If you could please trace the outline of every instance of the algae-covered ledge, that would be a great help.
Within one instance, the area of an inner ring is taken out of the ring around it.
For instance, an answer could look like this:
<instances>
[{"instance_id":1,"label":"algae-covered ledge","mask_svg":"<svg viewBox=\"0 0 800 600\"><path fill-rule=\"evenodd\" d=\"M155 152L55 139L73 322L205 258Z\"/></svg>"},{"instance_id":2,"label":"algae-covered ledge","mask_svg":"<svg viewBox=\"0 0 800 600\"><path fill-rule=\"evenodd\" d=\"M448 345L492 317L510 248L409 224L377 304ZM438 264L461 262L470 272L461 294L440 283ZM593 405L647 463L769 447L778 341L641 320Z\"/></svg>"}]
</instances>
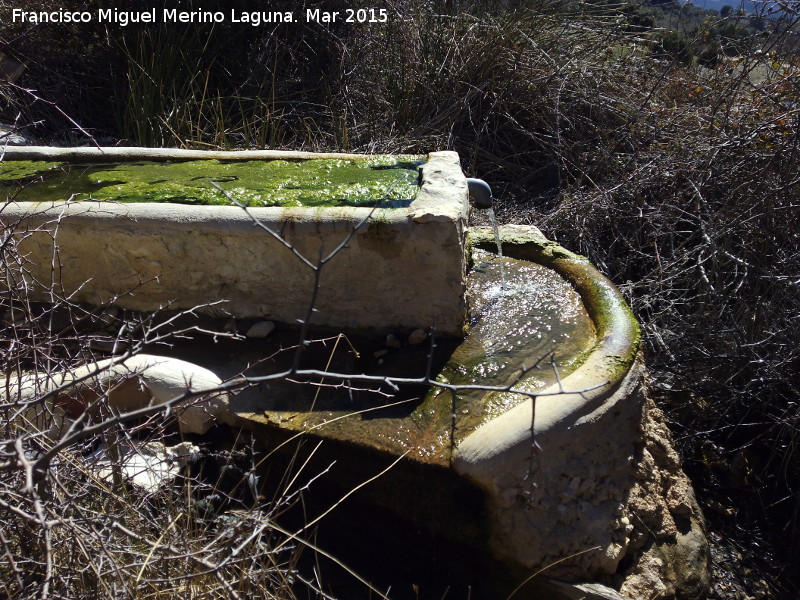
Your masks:
<instances>
[{"instance_id":1,"label":"algae-covered ledge","mask_svg":"<svg viewBox=\"0 0 800 600\"><path fill-rule=\"evenodd\" d=\"M403 207L412 204L418 190L418 167L424 162L423 157L408 155L381 155L356 159L322 158L299 160L278 159L262 160L203 159L197 160L130 160L118 162L17 160L0 162L0 195L13 196L16 201L57 202L67 200L92 200L128 203L153 202L198 205L230 205L231 201L248 206L319 207L354 206Z\"/></svg>"},{"instance_id":2,"label":"algae-covered ledge","mask_svg":"<svg viewBox=\"0 0 800 600\"><path fill-rule=\"evenodd\" d=\"M61 288L76 301L100 305L110 303L136 310L204 308L200 310L242 318L269 318L293 324L306 316L314 285L314 272L295 255L299 253L313 263L335 250L352 234L350 241L323 267L313 320L316 325L359 330L434 328L442 335L462 335L465 319L464 291L466 266L464 232L467 213L467 187L456 152L438 152L428 155L416 200L398 208L334 207L254 207L247 210L234 206L192 206L179 204L7 201L0 218L3 228L13 229L30 267L29 280L34 295L46 300L51 283ZM161 159L197 160L202 155L214 160L255 160L268 155L240 152L202 154L148 149L68 149L59 155L57 149L25 148L7 152L3 160L117 160ZM320 158L352 158L356 155L310 155L306 153L278 153L277 158L288 160L312 160Z\"/></svg>"}]
</instances>

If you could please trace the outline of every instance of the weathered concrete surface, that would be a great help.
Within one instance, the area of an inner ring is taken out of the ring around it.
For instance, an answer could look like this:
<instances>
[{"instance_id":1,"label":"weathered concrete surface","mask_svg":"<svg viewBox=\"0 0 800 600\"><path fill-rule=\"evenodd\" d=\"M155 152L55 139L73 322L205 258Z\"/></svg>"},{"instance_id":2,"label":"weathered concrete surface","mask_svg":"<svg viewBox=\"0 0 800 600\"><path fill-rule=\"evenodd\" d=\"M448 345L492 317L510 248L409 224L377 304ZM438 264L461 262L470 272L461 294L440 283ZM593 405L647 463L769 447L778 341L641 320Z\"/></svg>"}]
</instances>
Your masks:
<instances>
[{"instance_id":1,"label":"weathered concrete surface","mask_svg":"<svg viewBox=\"0 0 800 600\"><path fill-rule=\"evenodd\" d=\"M683 473L662 413L647 395L645 371L639 347L639 329L623 298L588 262L545 239L534 227L507 226L500 229L505 252L556 268L578 290L597 327L598 343L582 366L562 380L561 385L540 392L535 404L529 400L479 429L456 449L455 468L486 488L491 511L492 547L497 555L553 576L575 581L600 580L619 589L622 596L634 600L662 598L687 600L704 597L709 588L708 551L704 520L687 476ZM472 243L489 248L494 244L491 233L484 229L471 232ZM630 566L620 570L623 557Z\"/></svg>"},{"instance_id":2,"label":"weathered concrete surface","mask_svg":"<svg viewBox=\"0 0 800 600\"><path fill-rule=\"evenodd\" d=\"M173 204L53 203L7 203L0 214L0 222L6 231L13 229L26 262L26 280L32 291L31 299L47 300L51 284L75 301L98 305L111 303L134 310L151 311L167 306L174 310L205 306L203 312L294 323L305 318L314 291L315 271L295 254L299 253L313 265L331 254L352 234L352 238L322 269L312 324L351 330L409 330L434 327L440 335L462 336L465 319L464 282L466 267L464 232L467 209L467 186L455 152L432 153L423 169L422 186L415 201L407 208L382 209L350 208L240 208L232 206L193 207ZM175 158L170 150L147 149L87 149L21 148L7 151L5 160L38 158L77 160L87 154L109 160ZM208 158L287 158L332 157L306 153L202 153ZM196 158L195 153L174 151L182 158Z\"/></svg>"},{"instance_id":3,"label":"weathered concrete surface","mask_svg":"<svg viewBox=\"0 0 800 600\"><path fill-rule=\"evenodd\" d=\"M255 399L240 416L244 425L269 436L268 428L294 434L304 431L327 440L346 443L353 453L390 452L397 456L408 450L408 461L417 461L420 471L447 468L479 486L485 493L484 511L473 513L483 522L493 554L507 564L519 565L527 574L546 567L546 574L575 581L589 581L612 576L631 547L633 516L628 498L635 483L635 460L639 451L645 403L644 368L639 351L639 327L618 291L583 258L572 254L529 228L502 228L506 253L530 259L555 271L575 288L595 328L589 350L580 350L582 362L562 377L560 385L546 387L533 372L514 383L514 388L537 394L535 420L532 401L515 397L513 403L496 397L510 392L484 392L483 402L512 407L461 438L458 427L465 407L459 394L440 393L447 402L428 407L428 400L422 401L406 420L394 423L395 429L409 432L399 452L386 444L387 433L379 428L381 419L326 413L318 408L313 412L273 412L273 398ZM470 381L445 377L448 383L487 385L478 375ZM424 414L426 430L421 439L410 434L420 430L414 419ZM430 444L418 449L415 444L435 439L443 451L430 452ZM470 236L475 243L494 245L488 234ZM532 357L519 355L517 364L530 363ZM389 482L394 475L390 472L384 475ZM451 535L460 536L456 526ZM461 442L452 450L452 441Z\"/></svg>"},{"instance_id":4,"label":"weathered concrete surface","mask_svg":"<svg viewBox=\"0 0 800 600\"><path fill-rule=\"evenodd\" d=\"M510 255L533 259L558 271L577 289L596 327L598 341L581 366L552 387L538 391L535 400L528 399L475 431L457 447L454 462L455 469L488 490L492 525L491 546L497 555L528 568L546 568L549 575L575 580L589 580L614 573L628 548L633 527L626 499L633 484L634 469L632 463L640 436L645 400L643 384L644 369L639 351L639 327L623 299L611 283L584 258L568 252L531 228L511 227L501 229L504 251ZM475 232L473 243L490 245L491 239L486 232Z\"/></svg>"},{"instance_id":5,"label":"weathered concrete surface","mask_svg":"<svg viewBox=\"0 0 800 600\"><path fill-rule=\"evenodd\" d=\"M672 446L672 441L665 417L652 400L648 400L641 445L635 466L635 482L628 499L634 529L628 554L629 568L615 577L615 583L626 596L636 600L665 599L693 600L706 597L710 587L710 555L704 517L695 497L690 481L681 468L680 458Z\"/></svg>"},{"instance_id":6,"label":"weathered concrete surface","mask_svg":"<svg viewBox=\"0 0 800 600\"><path fill-rule=\"evenodd\" d=\"M257 423L295 433L308 432L326 439L379 450L431 467L450 468L454 445L481 425L525 399L521 396L493 394L487 397L486 386L504 386L519 376L522 365L553 360L565 375L596 342L594 325L573 288L550 268L525 261L506 260L505 271L509 287L500 297L496 294L499 289L499 266L496 255L478 251L472 254L476 265L468 277L470 331L456 348L455 341L438 340L429 372L439 381L459 388L455 393L441 387L414 386L413 390L394 391L387 385L382 388L386 395L347 394L293 386L285 391L273 381L267 389L244 389L231 404L233 410L248 421L248 427ZM317 368L340 373L361 373L374 378L371 386L380 386L382 377L424 378L431 347L423 330L407 336L390 335L372 345L348 337L361 359L334 367L323 361ZM239 352L226 359L226 373L259 377L259 366L249 367L258 357ZM523 385L540 389L557 380L549 364L530 372ZM272 356L281 346L281 330L261 351ZM265 368L264 374L292 367L275 359ZM304 355L304 364L314 364L308 350ZM353 381L355 388L365 387L366 382ZM394 410L384 407L399 401Z\"/></svg>"},{"instance_id":7,"label":"weathered concrete surface","mask_svg":"<svg viewBox=\"0 0 800 600\"><path fill-rule=\"evenodd\" d=\"M140 160L195 160L206 159L229 160L283 160L326 159L360 159L366 156L362 154L342 153L320 153L296 151L266 150L214 151L183 149L131 147L68 147L31 146L22 148L8 148L3 152L4 160L38 160L76 162L122 162Z\"/></svg>"}]
</instances>

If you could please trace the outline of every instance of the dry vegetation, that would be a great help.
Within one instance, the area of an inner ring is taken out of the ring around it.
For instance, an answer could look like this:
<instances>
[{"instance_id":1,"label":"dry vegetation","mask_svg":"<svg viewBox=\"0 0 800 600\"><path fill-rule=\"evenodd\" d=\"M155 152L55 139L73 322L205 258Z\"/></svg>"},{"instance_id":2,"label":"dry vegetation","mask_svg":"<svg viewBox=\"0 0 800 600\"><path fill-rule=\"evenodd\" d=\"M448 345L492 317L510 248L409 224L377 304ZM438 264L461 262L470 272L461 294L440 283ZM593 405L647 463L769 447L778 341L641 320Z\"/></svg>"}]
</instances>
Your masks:
<instances>
[{"instance_id":1,"label":"dry vegetation","mask_svg":"<svg viewBox=\"0 0 800 600\"><path fill-rule=\"evenodd\" d=\"M298 490L283 486L273 499L259 498L258 462L263 461L247 438L220 441L212 453L204 449L200 468L184 469L176 483L147 491L127 483L118 467L121 449L133 448L140 453L149 442L177 444L183 440L174 427L175 415L159 409L135 418L110 406L106 393L93 400L79 395L76 401L89 403L84 416L69 428L63 418L74 402L58 392L65 386L45 386L45 380L104 355L98 348L127 348L121 357L139 352L144 345L179 339L187 332L165 321L113 311L88 310L69 301L60 292L57 278L50 283L52 303L31 302L22 275L27 265L16 250L17 239L11 226L3 230L2 306L0 400L0 598L176 598L292 598L299 582L294 567L298 554L298 540L275 525L274 520L298 500ZM110 474L90 458L103 447L114 466ZM27 394L21 375L36 372L41 389Z\"/></svg>"},{"instance_id":2,"label":"dry vegetation","mask_svg":"<svg viewBox=\"0 0 800 600\"><path fill-rule=\"evenodd\" d=\"M744 567L767 579L771 596L788 597L796 590L792 566L800 562L798 497L800 493L798 312L800 305L800 67L796 51L798 14L793 6L742 46L726 46L710 57L708 29L685 32L680 52L670 50L664 36L637 25L624 5L551 2L387 1L390 19L386 25L215 26L103 28L99 26L4 27L0 35L0 52L28 65L21 78L0 85L1 118L47 142L92 137L131 144L194 147L274 147L317 150L394 151L458 150L467 173L492 182L504 220L536 223L563 244L586 255L622 287L645 329L655 390L676 431L679 447L714 530L745 555ZM52 490L70 513L69 530L51 529L31 497L3 498L0 512L18 528L0 529L0 552L16 557L26 541L23 528L44 528L45 540L71 558L97 552L116 590L127 590L145 576L162 583L175 568L203 571L203 561L224 560L187 549L225 532L201 528L195 540L158 539L184 516L186 508L174 499L169 513L155 515L149 500L128 506L142 515L141 543L132 545L123 522L95 519L93 504L74 506L87 488L71 475L77 466L65 463L64 488ZM7 371L26 361L42 364L65 359L61 347L81 341L56 336L44 315L22 341L19 327L6 319L2 342ZM19 572L52 567L15 565L6 578L10 597L25 588ZM68 581L98 586L97 573L68 566ZM4 490L27 490L24 471L2 473ZM132 562L122 569L116 544L126 546ZM289 556L267 555L281 571ZM164 573L150 574L154 558L162 559ZM259 545L274 532L248 541ZM81 595L66 587L60 594Z\"/></svg>"}]
</instances>

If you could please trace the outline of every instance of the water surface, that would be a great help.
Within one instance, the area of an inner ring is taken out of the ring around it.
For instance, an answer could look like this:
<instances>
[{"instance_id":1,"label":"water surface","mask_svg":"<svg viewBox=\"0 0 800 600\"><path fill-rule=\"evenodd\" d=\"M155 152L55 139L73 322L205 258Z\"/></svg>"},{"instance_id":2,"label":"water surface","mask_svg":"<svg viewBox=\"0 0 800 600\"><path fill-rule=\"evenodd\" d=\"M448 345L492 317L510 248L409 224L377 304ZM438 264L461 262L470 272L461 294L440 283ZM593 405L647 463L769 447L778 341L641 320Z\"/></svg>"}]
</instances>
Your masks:
<instances>
[{"instance_id":1,"label":"water surface","mask_svg":"<svg viewBox=\"0 0 800 600\"><path fill-rule=\"evenodd\" d=\"M207 160L79 164L42 161L16 161L0 162L0 198L21 201L59 202L69 200L91 200L125 202L163 202L206 205L227 205L231 202L210 183L216 183L239 202L249 206L407 206L416 197L418 173L417 167L425 162L416 156L387 156L354 160L331 159L295 160Z\"/></svg>"}]
</instances>

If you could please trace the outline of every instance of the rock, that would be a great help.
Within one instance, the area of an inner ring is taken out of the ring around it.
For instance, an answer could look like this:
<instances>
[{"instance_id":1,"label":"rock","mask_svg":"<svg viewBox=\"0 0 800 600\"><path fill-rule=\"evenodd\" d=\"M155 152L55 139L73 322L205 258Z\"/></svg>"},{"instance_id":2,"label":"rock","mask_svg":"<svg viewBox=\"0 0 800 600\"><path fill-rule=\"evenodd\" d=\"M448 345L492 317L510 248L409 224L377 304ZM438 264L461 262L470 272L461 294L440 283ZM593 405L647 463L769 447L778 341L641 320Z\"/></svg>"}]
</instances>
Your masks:
<instances>
[{"instance_id":1,"label":"rock","mask_svg":"<svg viewBox=\"0 0 800 600\"><path fill-rule=\"evenodd\" d=\"M119 362L113 358L83 365L73 370L54 373L26 373L21 376L14 374L7 379L0 377L0 403L7 402L25 404L26 408L14 421L13 426L19 429L39 429L51 440L60 439L70 418L76 417L94 403L102 394L107 394L109 403L124 413L147 407L172 402L190 392L196 396L179 402L173 408L178 417L179 426L182 432L204 434L218 421L230 424L235 420L228 410L229 397L227 392L218 390L222 382L212 371L191 363L170 357L138 354ZM40 400L57 389L61 390L55 399Z\"/></svg>"},{"instance_id":2,"label":"rock","mask_svg":"<svg viewBox=\"0 0 800 600\"><path fill-rule=\"evenodd\" d=\"M110 331L116 331L119 327L121 323L119 317L119 308L112 306L104 310L99 317L99 321Z\"/></svg>"},{"instance_id":3,"label":"rock","mask_svg":"<svg viewBox=\"0 0 800 600\"><path fill-rule=\"evenodd\" d=\"M387 336L385 345L390 348L398 349L402 347L402 344L398 338L393 334L386 335Z\"/></svg>"},{"instance_id":4,"label":"rock","mask_svg":"<svg viewBox=\"0 0 800 600\"><path fill-rule=\"evenodd\" d=\"M428 336L426 332L423 329L419 328L411 332L408 338L408 343L411 345L416 345L420 344L426 340Z\"/></svg>"},{"instance_id":5,"label":"rock","mask_svg":"<svg viewBox=\"0 0 800 600\"><path fill-rule=\"evenodd\" d=\"M166 446L160 442L151 442L138 445L120 444L117 450L118 460L115 466L110 457L110 453L105 444L101 446L88 458L93 464L95 475L106 482L113 482L114 467L119 468L121 474L135 486L147 492L154 492L171 482L179 473L182 468L200 457L199 447L187 442L180 443L174 446Z\"/></svg>"},{"instance_id":6,"label":"rock","mask_svg":"<svg viewBox=\"0 0 800 600\"><path fill-rule=\"evenodd\" d=\"M275 324L271 321L261 321L256 323L249 328L246 333L246 338L260 339L265 338L271 334L275 329Z\"/></svg>"},{"instance_id":7,"label":"rock","mask_svg":"<svg viewBox=\"0 0 800 600\"><path fill-rule=\"evenodd\" d=\"M679 458L672 447L671 437L663 414L649 398L643 434L645 442L636 475L636 482L631 492L629 500L636 528L631 537L632 543L627 555L632 565L618 580L621 593L632 598L650 598L688 600L706 597L710 587L709 550L704 518L695 498L691 484L681 468Z\"/></svg>"},{"instance_id":8,"label":"rock","mask_svg":"<svg viewBox=\"0 0 800 600\"><path fill-rule=\"evenodd\" d=\"M384 357L388 354L388 349L384 348L373 353L374 357L380 359Z\"/></svg>"},{"instance_id":9,"label":"rock","mask_svg":"<svg viewBox=\"0 0 800 600\"><path fill-rule=\"evenodd\" d=\"M630 600L613 589L603 585L595 583L586 583L572 584L554 580L549 580L546 585L553 588L553 595L558 595L559 599L568 600Z\"/></svg>"},{"instance_id":10,"label":"rock","mask_svg":"<svg viewBox=\"0 0 800 600\"><path fill-rule=\"evenodd\" d=\"M24 128L18 128L12 125L4 124L0 123L0 147L7 145L12 146L23 146L35 144L35 140L30 136Z\"/></svg>"},{"instance_id":11,"label":"rock","mask_svg":"<svg viewBox=\"0 0 800 600\"><path fill-rule=\"evenodd\" d=\"M182 432L204 434L211 428L216 420L227 422L231 419L227 410L229 398L227 392L219 392L215 389L222 384L222 380L209 370L189 362L167 357L141 354L130 357L123 362L112 367L113 372L119 382L109 393L109 400L111 404L124 410L133 410L149 404L163 404L183 395L187 392L201 393L207 390L209 394L181 402L177 408L179 426Z\"/></svg>"}]
</instances>

